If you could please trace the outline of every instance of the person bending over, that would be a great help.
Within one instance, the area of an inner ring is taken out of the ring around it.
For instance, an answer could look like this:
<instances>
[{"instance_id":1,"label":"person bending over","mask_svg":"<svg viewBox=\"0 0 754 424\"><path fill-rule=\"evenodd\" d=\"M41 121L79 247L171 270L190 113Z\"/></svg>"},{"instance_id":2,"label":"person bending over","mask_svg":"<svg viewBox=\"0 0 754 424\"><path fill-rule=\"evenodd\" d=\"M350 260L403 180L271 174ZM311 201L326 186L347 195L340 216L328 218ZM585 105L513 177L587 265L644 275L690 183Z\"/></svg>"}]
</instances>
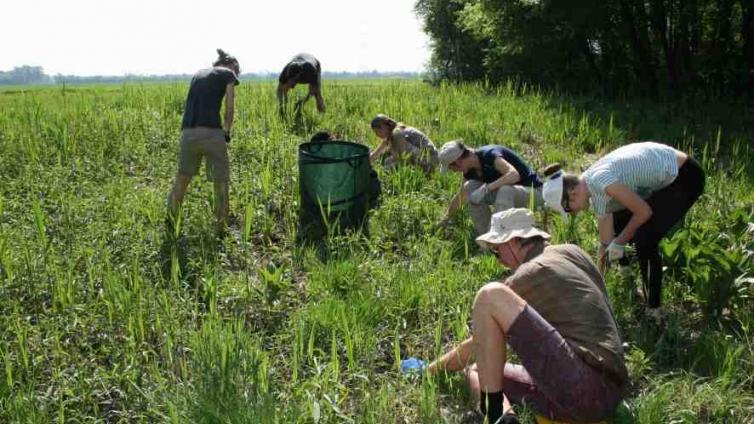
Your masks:
<instances>
[{"instance_id":1,"label":"person bending over","mask_svg":"<svg viewBox=\"0 0 754 424\"><path fill-rule=\"evenodd\" d=\"M535 171L517 154L510 149L500 145L489 145L474 149L467 147L462 141L451 141L442 146L439 153L439 159L443 173L449 170L463 174L463 178L459 191L451 200L445 218L441 223L446 223L463 205L468 199L469 213L472 219L476 236L488 232L492 211L497 212L516 207L520 208L532 206L537 208L543 205L541 188L542 184Z\"/></svg>"},{"instance_id":2,"label":"person bending over","mask_svg":"<svg viewBox=\"0 0 754 424\"><path fill-rule=\"evenodd\" d=\"M202 159L206 160L207 179L214 182L215 210L218 232L224 231L229 211L229 162L227 145L230 141L234 115L234 89L239 83L240 66L237 59L218 48L218 58L210 68L200 70L194 75L191 81L183 115L178 166L178 171L167 201L171 223L174 221L192 177L198 173ZM225 112L224 121L219 117L223 98L225 98Z\"/></svg>"},{"instance_id":3,"label":"person bending over","mask_svg":"<svg viewBox=\"0 0 754 424\"><path fill-rule=\"evenodd\" d=\"M297 108L301 107L310 97L315 96L318 112L324 113L325 109L324 101L321 92L321 66L319 61L312 55L305 53L300 53L293 57L284 68L279 76L279 83L277 89L277 97L279 102L280 110L284 112L287 102L287 98L288 92L298 84L308 84L309 88L307 96L296 104Z\"/></svg>"},{"instance_id":4,"label":"person bending over","mask_svg":"<svg viewBox=\"0 0 754 424\"><path fill-rule=\"evenodd\" d=\"M662 321L661 305L663 268L658 247L660 241L676 223L680 222L691 207L703 193L705 182L704 172L699 164L685 153L663 144L654 142L640 142L623 146L602 157L579 176L563 173L559 164L551 165L545 171L544 197L548 206L565 216L569 213L574 214L591 206L598 217L600 245L598 256L601 272L605 271L608 261L619 260L625 268L629 265L623 249L628 242L634 244L647 299L649 316L657 321Z\"/></svg>"},{"instance_id":5,"label":"person bending over","mask_svg":"<svg viewBox=\"0 0 754 424\"><path fill-rule=\"evenodd\" d=\"M376 136L382 140L378 147L370 153L370 162L374 163L387 151L390 155L385 165L388 169L405 162L418 166L427 173L431 172L438 164L438 155L435 145L426 135L417 129L406 125L382 114L378 114L372 121L370 125Z\"/></svg>"}]
</instances>

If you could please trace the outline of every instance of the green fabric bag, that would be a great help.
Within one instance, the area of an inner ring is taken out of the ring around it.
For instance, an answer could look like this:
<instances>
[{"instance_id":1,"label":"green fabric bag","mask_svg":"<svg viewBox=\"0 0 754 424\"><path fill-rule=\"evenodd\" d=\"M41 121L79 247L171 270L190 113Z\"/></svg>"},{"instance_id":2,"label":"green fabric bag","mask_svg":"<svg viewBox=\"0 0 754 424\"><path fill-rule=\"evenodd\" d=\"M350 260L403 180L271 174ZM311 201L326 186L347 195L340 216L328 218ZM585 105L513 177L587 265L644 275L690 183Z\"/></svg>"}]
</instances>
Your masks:
<instances>
[{"instance_id":1,"label":"green fabric bag","mask_svg":"<svg viewBox=\"0 0 754 424\"><path fill-rule=\"evenodd\" d=\"M315 143L304 143L299 146L298 157L299 170L300 212L299 220L300 230L305 237L320 237L326 234L328 227L335 225L337 229L358 228L364 224L369 202L369 188L370 178L369 149L364 145L343 141L328 141Z\"/></svg>"}]
</instances>

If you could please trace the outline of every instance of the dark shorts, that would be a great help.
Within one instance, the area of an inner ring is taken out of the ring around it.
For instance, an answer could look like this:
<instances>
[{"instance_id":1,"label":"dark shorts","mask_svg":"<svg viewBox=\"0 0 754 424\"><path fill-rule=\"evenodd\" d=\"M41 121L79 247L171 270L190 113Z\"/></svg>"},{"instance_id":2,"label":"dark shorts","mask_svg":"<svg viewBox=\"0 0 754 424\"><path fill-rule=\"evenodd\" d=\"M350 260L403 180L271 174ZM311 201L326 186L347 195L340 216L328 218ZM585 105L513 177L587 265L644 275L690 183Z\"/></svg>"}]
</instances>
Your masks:
<instances>
[{"instance_id":1,"label":"dark shorts","mask_svg":"<svg viewBox=\"0 0 754 424\"><path fill-rule=\"evenodd\" d=\"M508 333L510 346L517 354L523 365L506 364L504 371L504 379L503 392L511 401L530 406L536 413L555 420L586 422L594 422L602 420L612 415L622 398L621 389L612 376L591 366L581 359L561 335L528 304L511 326Z\"/></svg>"}]
</instances>

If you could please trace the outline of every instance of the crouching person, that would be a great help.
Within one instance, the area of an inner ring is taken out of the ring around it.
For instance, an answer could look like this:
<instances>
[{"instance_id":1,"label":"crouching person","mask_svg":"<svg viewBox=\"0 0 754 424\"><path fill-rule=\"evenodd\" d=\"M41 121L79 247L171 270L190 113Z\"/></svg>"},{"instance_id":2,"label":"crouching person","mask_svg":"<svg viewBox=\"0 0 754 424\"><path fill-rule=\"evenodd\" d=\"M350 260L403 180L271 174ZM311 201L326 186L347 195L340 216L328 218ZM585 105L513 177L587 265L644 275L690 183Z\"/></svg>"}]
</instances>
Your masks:
<instances>
[{"instance_id":1,"label":"crouching person","mask_svg":"<svg viewBox=\"0 0 754 424\"><path fill-rule=\"evenodd\" d=\"M426 173L432 172L438 163L437 150L432 141L422 132L415 128L402 123L382 114L378 114L370 123L372 130L383 141L370 154L370 163L374 164L385 152L389 152L389 156L385 163L386 168L393 168L400 164L407 163L418 166Z\"/></svg>"},{"instance_id":2,"label":"crouching person","mask_svg":"<svg viewBox=\"0 0 754 424\"><path fill-rule=\"evenodd\" d=\"M438 158L443 172L449 170L460 173L463 177L459 190L451 200L442 224L447 223L464 205L468 201L470 214L476 236L486 233L490 227L490 214L513 208L523 208L529 206L538 208L545 204L542 195L542 183L533 169L517 154L506 147L498 145L488 145L473 150L460 141L452 141L444 144L439 151Z\"/></svg>"},{"instance_id":3,"label":"crouching person","mask_svg":"<svg viewBox=\"0 0 754 424\"><path fill-rule=\"evenodd\" d=\"M490 423L518 423L509 402L526 403L537 414L554 420L572 422L596 422L611 416L619 404L628 381L621 340L601 275L588 254L575 245L548 245L548 233L535 228L532 213L525 209L516 208L493 214L490 231L476 239L480 245L493 251L501 263L515 272L503 282L488 283L478 292L473 305L473 336L429 365L428 373L464 370L472 393L479 396L481 409ZM516 365L507 362L508 345L517 355L522 364Z\"/></svg>"}]
</instances>

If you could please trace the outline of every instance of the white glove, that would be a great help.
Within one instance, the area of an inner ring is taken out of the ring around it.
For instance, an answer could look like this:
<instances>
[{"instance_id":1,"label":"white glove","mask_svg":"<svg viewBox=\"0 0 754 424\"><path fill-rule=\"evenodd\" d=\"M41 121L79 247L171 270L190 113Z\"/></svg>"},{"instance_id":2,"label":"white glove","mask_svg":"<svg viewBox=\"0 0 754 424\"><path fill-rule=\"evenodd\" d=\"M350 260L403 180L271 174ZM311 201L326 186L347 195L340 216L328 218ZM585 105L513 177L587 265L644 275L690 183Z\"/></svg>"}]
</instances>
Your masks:
<instances>
[{"instance_id":1,"label":"white glove","mask_svg":"<svg viewBox=\"0 0 754 424\"><path fill-rule=\"evenodd\" d=\"M614 239L607 247L608 261L614 261L622 258L624 255L625 246L616 242Z\"/></svg>"},{"instance_id":2,"label":"white glove","mask_svg":"<svg viewBox=\"0 0 754 424\"><path fill-rule=\"evenodd\" d=\"M469 197L469 201L473 204L481 204L485 197L489 192L489 188L488 190L487 184L484 184L478 188L471 193Z\"/></svg>"}]
</instances>

